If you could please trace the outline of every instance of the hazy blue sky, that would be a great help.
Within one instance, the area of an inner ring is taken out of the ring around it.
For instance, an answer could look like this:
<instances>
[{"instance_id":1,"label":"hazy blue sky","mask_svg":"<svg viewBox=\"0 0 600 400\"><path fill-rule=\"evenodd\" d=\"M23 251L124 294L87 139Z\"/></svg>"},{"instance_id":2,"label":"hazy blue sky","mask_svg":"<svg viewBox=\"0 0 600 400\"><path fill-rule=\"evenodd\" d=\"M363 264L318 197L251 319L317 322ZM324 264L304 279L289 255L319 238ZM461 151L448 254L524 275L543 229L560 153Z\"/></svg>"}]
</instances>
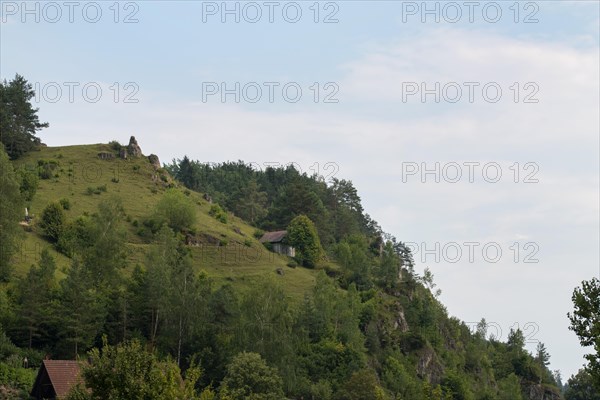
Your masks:
<instances>
[{"instance_id":1,"label":"hazy blue sky","mask_svg":"<svg viewBox=\"0 0 600 400\"><path fill-rule=\"evenodd\" d=\"M303 171L353 180L367 211L388 231L414 247L419 272L427 266L432 270L450 314L470 323L486 318L504 341L510 328L520 326L530 341L527 348L534 349L536 339L545 343L551 354L551 368L562 370L565 379L584 363L576 336L567 329L573 287L599 273L599 1L415 2L387 1L212 2L190 1L13 2L1 0L0 5L0 76L10 79L17 72L36 85L41 118L51 124L40 136L50 146L126 140L134 134L146 154L157 153L163 162L185 156L209 162L241 159L264 167L268 163L295 164Z\"/></svg>"}]
</instances>

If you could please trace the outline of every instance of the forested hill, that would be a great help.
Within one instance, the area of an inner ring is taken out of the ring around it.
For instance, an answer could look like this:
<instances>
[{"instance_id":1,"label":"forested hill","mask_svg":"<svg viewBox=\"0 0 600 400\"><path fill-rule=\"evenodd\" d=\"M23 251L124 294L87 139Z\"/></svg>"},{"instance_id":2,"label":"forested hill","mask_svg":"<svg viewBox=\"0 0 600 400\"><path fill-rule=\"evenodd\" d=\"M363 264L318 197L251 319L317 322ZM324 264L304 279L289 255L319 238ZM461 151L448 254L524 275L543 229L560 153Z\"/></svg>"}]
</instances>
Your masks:
<instances>
[{"instance_id":1,"label":"forested hill","mask_svg":"<svg viewBox=\"0 0 600 400\"><path fill-rule=\"evenodd\" d=\"M448 313L431 291L433 275L417 276L409 250L368 216L352 183L343 179L326 182L289 168L270 168L258 172L242 162L207 165L184 158L162 168L155 156L145 157L133 137L127 146L119 143L61 147L39 147L10 161L2 150L2 190L3 227L2 290L0 294L0 382L5 392L25 398L42 358L93 360L83 370L85 384L97 398L308 399L560 399L559 380L547 368L549 356L541 343L535 356L525 350L523 332L512 331L506 344L489 338L483 319L475 332ZM266 231L287 229L286 243L297 249L294 259L275 253L257 240ZM90 390L74 390L71 399L89 399ZM153 367L146 369L133 368L140 363ZM183 378L164 380L181 373ZM25 222L24 207L30 214Z\"/></svg>"},{"instance_id":2,"label":"forested hill","mask_svg":"<svg viewBox=\"0 0 600 400\"><path fill-rule=\"evenodd\" d=\"M162 168L155 158L143 156L134 138L127 147L118 143L52 148L42 146L10 163L3 152L3 196L19 207L15 218L22 220L25 207L33 218L12 231L10 239L21 248L2 267L0 379L10 393L29 391L35 371L43 358L72 359L96 347L104 347L106 356L120 353L122 363L135 362L135 353L143 352L160 368L181 368L187 380L177 387L189 397L232 399L251 398L247 390L263 393L265 399L521 399L561 399L555 378L546 367L549 356L542 345L535 357L525 350L522 331L511 332L507 344L488 338L484 320L474 332L456 318L451 318L431 291L432 275L417 276L408 248L380 228L362 209L360 197L350 181L334 179L329 183L299 172L292 167L257 171L242 162L207 165L184 158ZM256 240L266 231L288 229L287 243L297 248L294 260L271 252ZM99 392L97 374L109 374L99 366L110 361L97 354L96 370L90 368L88 385ZM264 376L251 375L262 367ZM86 397L85 390L72 396ZM27 369L20 361L27 357Z\"/></svg>"}]
</instances>

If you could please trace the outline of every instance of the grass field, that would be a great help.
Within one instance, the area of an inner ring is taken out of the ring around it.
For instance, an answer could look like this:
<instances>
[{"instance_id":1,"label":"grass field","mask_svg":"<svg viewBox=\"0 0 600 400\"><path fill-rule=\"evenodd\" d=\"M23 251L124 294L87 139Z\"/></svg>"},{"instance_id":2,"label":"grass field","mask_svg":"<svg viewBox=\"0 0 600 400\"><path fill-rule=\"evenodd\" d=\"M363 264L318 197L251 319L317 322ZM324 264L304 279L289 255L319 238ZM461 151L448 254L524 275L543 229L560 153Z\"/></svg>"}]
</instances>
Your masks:
<instances>
[{"instance_id":1,"label":"grass field","mask_svg":"<svg viewBox=\"0 0 600 400\"><path fill-rule=\"evenodd\" d=\"M14 257L15 274L20 277L38 260L41 249L48 248L57 261L59 268L56 279L61 279L69 267L70 259L54 250L52 244L45 240L37 224L42 211L47 204L67 199L71 207L65 211L69 221L85 213L91 214L95 212L100 201L110 196L116 196L122 200L126 215L124 223L128 230L127 243L130 265L143 264L146 252L152 244L148 244L136 233L143 220L149 216L172 180L164 170L155 170L146 157L123 159L118 158L103 160L98 157L98 153L117 153L107 144L61 147L44 147L27 155L15 162L15 168L37 168L39 162L56 165L49 179L40 179L38 190L29 206L30 215L34 215L30 229L26 230L20 253ZM220 222L208 214L211 204L205 201L201 193L191 192L176 183L175 188L187 194L197 207L196 231L202 236L214 238L216 244L204 243L190 247L197 271L203 270L218 283L230 282L236 286L244 286L266 275L276 276L291 297L299 299L313 286L317 271L308 269L287 267L288 258L267 251L254 236L255 229L231 214L226 224ZM277 268L283 269L283 275L276 273Z\"/></svg>"}]
</instances>

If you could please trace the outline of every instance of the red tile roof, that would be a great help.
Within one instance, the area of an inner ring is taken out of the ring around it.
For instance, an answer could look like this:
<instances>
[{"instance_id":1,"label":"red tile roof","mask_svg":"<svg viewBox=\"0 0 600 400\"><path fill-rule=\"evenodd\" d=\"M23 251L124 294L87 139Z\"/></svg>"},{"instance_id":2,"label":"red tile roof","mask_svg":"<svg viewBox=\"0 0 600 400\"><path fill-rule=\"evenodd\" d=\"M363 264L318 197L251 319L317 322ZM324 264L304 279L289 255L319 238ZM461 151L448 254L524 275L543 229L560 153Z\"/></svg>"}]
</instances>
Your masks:
<instances>
[{"instance_id":1,"label":"red tile roof","mask_svg":"<svg viewBox=\"0 0 600 400\"><path fill-rule=\"evenodd\" d=\"M267 242L274 243L281 242L286 235L287 235L287 230L282 230L284 231L267 232L261 237L260 242L262 243Z\"/></svg>"},{"instance_id":2,"label":"red tile roof","mask_svg":"<svg viewBox=\"0 0 600 400\"><path fill-rule=\"evenodd\" d=\"M58 399L64 398L75 385L83 382L80 373L80 369L79 362L75 361L61 360L44 360L42 368L45 368L54 389Z\"/></svg>"}]
</instances>

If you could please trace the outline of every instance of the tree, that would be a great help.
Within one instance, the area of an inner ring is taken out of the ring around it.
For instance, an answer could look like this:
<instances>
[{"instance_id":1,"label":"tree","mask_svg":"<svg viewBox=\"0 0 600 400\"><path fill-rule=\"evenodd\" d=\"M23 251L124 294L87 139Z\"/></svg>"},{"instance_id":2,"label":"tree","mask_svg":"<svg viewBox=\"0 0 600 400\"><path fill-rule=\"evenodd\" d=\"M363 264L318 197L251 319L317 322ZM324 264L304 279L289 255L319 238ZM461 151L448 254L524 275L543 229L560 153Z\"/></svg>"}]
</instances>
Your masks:
<instances>
[{"instance_id":1,"label":"tree","mask_svg":"<svg viewBox=\"0 0 600 400\"><path fill-rule=\"evenodd\" d=\"M52 312L52 308L55 286L55 277L56 265L54 260L47 249L44 249L41 254L41 258L38 267L32 265L26 277L20 281L17 288L19 311L18 316L21 326L27 330L28 344L29 348L32 348L33 341L41 335L42 326L50 323Z\"/></svg>"},{"instance_id":2,"label":"tree","mask_svg":"<svg viewBox=\"0 0 600 400\"><path fill-rule=\"evenodd\" d=\"M256 222L266 216L267 212L266 206L267 202L267 193L260 190L256 179L251 179L247 186L242 189L239 197L236 203L235 211L238 216L252 224L256 224Z\"/></svg>"},{"instance_id":3,"label":"tree","mask_svg":"<svg viewBox=\"0 0 600 400\"><path fill-rule=\"evenodd\" d=\"M39 177L37 171L27 168L22 167L17 170L18 175L20 180L20 190L22 194L25 201L30 202L33 198L37 190L39 182Z\"/></svg>"},{"instance_id":4,"label":"tree","mask_svg":"<svg viewBox=\"0 0 600 400\"><path fill-rule=\"evenodd\" d=\"M0 142L4 144L7 152L11 159L15 159L39 145L40 139L35 136L36 132L50 125L47 123L40 123L37 113L39 109L32 108L31 99L36 95L31 84L21 76L17 74L13 80L9 82L5 81L0 83Z\"/></svg>"},{"instance_id":5,"label":"tree","mask_svg":"<svg viewBox=\"0 0 600 400\"><path fill-rule=\"evenodd\" d=\"M521 400L522 397L519 378L512 372L510 375L503 379L499 381L498 386L498 390L499 400Z\"/></svg>"},{"instance_id":6,"label":"tree","mask_svg":"<svg viewBox=\"0 0 600 400\"><path fill-rule=\"evenodd\" d=\"M159 233L159 244L148 253L146 262L147 268L146 299L151 315L150 337L153 345L156 342L160 327L166 336L170 336L173 340L167 342L175 345L171 346L174 351L178 366L181 360L181 351L185 341L189 336L194 320L200 313L201 298L210 290L209 281L203 276L201 280L195 277L189 251L177 238L171 229L165 226Z\"/></svg>"},{"instance_id":7,"label":"tree","mask_svg":"<svg viewBox=\"0 0 600 400\"><path fill-rule=\"evenodd\" d=\"M125 244L126 232L123 226L124 212L121 200L113 197L102 201L98 206L98 212L92 215L91 222L88 226L89 231L81 236L88 239L82 241L92 245L81 250L84 264L88 270L93 283L98 287L102 286L107 289L115 287L119 278L118 271L126 265L126 249Z\"/></svg>"},{"instance_id":8,"label":"tree","mask_svg":"<svg viewBox=\"0 0 600 400\"><path fill-rule=\"evenodd\" d=\"M264 278L260 283L248 291L243 297L241 302L239 319L237 323L236 342L238 349L247 350L258 353L268 362L278 367L281 374L290 365L293 354L293 333L292 326L293 322L292 315L284 289L271 278Z\"/></svg>"},{"instance_id":9,"label":"tree","mask_svg":"<svg viewBox=\"0 0 600 400\"><path fill-rule=\"evenodd\" d=\"M24 208L19 188L19 184L13 168L2 145L0 145L0 280L5 281L9 279L11 271L10 262L12 256L16 251L18 246L19 240L23 235L18 223L24 217Z\"/></svg>"},{"instance_id":10,"label":"tree","mask_svg":"<svg viewBox=\"0 0 600 400\"><path fill-rule=\"evenodd\" d=\"M540 384L541 384L546 371L546 367L550 364L550 356L545 346L542 342L538 342L536 349L535 362L539 365L540 369Z\"/></svg>"},{"instance_id":11,"label":"tree","mask_svg":"<svg viewBox=\"0 0 600 400\"><path fill-rule=\"evenodd\" d=\"M376 374L372 370L366 369L354 372L348 381L345 383L337 394L335 399L346 400L384 400L387 398L383 389L379 384Z\"/></svg>"},{"instance_id":12,"label":"tree","mask_svg":"<svg viewBox=\"0 0 600 400\"><path fill-rule=\"evenodd\" d=\"M379 263L378 276L381 282L381 286L387 290L391 290L396 288L398 283L400 280L400 267L401 261L394 249L391 241L387 241L383 249Z\"/></svg>"},{"instance_id":13,"label":"tree","mask_svg":"<svg viewBox=\"0 0 600 400\"><path fill-rule=\"evenodd\" d=\"M45 235L53 242L57 243L63 231L65 225L66 217L62 207L59 203L54 202L47 205L44 209L41 217L40 226L43 230Z\"/></svg>"},{"instance_id":14,"label":"tree","mask_svg":"<svg viewBox=\"0 0 600 400\"><path fill-rule=\"evenodd\" d=\"M82 376L86 387L79 387L72 391L67 400L144 400L148 399L163 400L188 400L201 399L195 394L194 386L200 376L200 371L196 368L189 368L184 379L178 366L172 360L160 361L155 354L146 351L138 341L125 342L115 346L109 345L104 337L102 350L94 349L89 352L90 362L82 365Z\"/></svg>"},{"instance_id":15,"label":"tree","mask_svg":"<svg viewBox=\"0 0 600 400\"><path fill-rule=\"evenodd\" d=\"M76 258L73 262L66 279L62 280L58 308L55 312L59 319L60 333L67 343L73 346L72 356L77 357L81 348L90 348L105 321L107 300L103 292L94 285L89 272Z\"/></svg>"},{"instance_id":16,"label":"tree","mask_svg":"<svg viewBox=\"0 0 600 400\"><path fill-rule=\"evenodd\" d=\"M578 371L578 373L570 378L565 386L564 395L566 400L600 400L600 392L595 388L592 375L584 367Z\"/></svg>"},{"instance_id":17,"label":"tree","mask_svg":"<svg viewBox=\"0 0 600 400\"><path fill-rule=\"evenodd\" d=\"M567 313L571 324L569 329L574 331L579 338L581 345L585 347L592 346L596 354L588 354L584 357L589 361L587 368L598 391L600 391L600 279L594 278L590 280L582 282L582 286L575 289L572 296L572 300L574 304L574 313Z\"/></svg>"},{"instance_id":18,"label":"tree","mask_svg":"<svg viewBox=\"0 0 600 400\"><path fill-rule=\"evenodd\" d=\"M169 227L174 231L178 233L185 229L191 228L196 222L196 210L192 201L180 191L175 189L169 189L164 194L156 206L155 213L158 218L164 220Z\"/></svg>"},{"instance_id":19,"label":"tree","mask_svg":"<svg viewBox=\"0 0 600 400\"><path fill-rule=\"evenodd\" d=\"M255 353L242 352L233 358L227 368L227 373L221 385L221 399L242 400L281 400L284 396L282 386L282 381L275 368L269 367L259 354Z\"/></svg>"},{"instance_id":20,"label":"tree","mask_svg":"<svg viewBox=\"0 0 600 400\"><path fill-rule=\"evenodd\" d=\"M288 233L287 238L288 243L296 249L296 258L299 264L309 267L314 268L321 257L322 251L318 234L313 222L306 216L300 215L291 221L287 228Z\"/></svg>"}]
</instances>

